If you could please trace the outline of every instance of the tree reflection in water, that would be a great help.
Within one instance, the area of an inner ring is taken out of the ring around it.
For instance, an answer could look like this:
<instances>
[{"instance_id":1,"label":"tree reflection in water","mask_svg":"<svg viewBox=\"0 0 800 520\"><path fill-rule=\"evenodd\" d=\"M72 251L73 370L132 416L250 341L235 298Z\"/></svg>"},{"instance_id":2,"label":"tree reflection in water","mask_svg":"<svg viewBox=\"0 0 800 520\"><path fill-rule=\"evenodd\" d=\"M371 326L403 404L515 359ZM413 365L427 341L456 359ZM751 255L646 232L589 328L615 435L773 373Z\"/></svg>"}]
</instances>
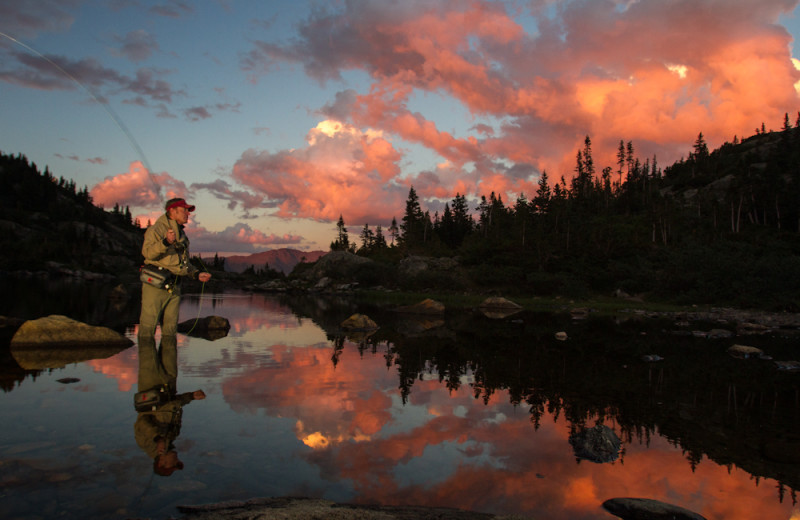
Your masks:
<instances>
[{"instance_id":1,"label":"tree reflection in water","mask_svg":"<svg viewBox=\"0 0 800 520\"><path fill-rule=\"evenodd\" d=\"M0 412L8 418L0 451L9 491L0 500L0 507L15 519L45 513L66 518L164 518L175 514L174 506L267 496L304 495L349 502L442 506L553 519L591 519L609 516L599 508L604 500L618 496L648 497L675 503L712 519L789 518L799 481L798 374L778 372L771 361L734 359L725 352L732 342L760 347L776 359L794 359L795 339L769 335L712 340L693 337L688 331L721 325L694 323L688 328L667 320L643 319L624 313L614 318L587 317L577 322L567 314L522 313L492 321L479 312L450 310L434 319L416 317L345 297L326 298L251 294L186 295L181 306L182 319L211 314L230 319L229 336L211 341L178 334L179 389L204 388L208 399L187 409L175 445L186 465L167 479L152 479L153 470L131 433L137 417L131 404L140 361L135 348L108 359L86 362L55 371L25 372L6 358ZM576 457L569 440L572 435L599 424L607 426L623 440L619 458L601 465ZM369 335L346 334L339 325L354 313L365 313L381 327ZM98 310L76 309L82 316L123 316L102 300ZM67 376L82 380L69 386L55 382ZM555 340L557 331L567 331L568 341ZM645 355L658 355L662 361L644 362ZM114 496L114 501L92 500L98 496Z\"/></svg>"},{"instance_id":2,"label":"tree reflection in water","mask_svg":"<svg viewBox=\"0 0 800 520\"><path fill-rule=\"evenodd\" d=\"M649 445L652 438L661 435L683 451L693 472L704 455L722 466L737 466L752 474L757 484L762 478L776 479L781 502L788 496L795 505L800 481L800 382L797 374L780 372L770 360L736 360L725 353L731 342L695 337L669 319L634 318L618 323L618 318L602 317L576 322L566 315L520 313L507 320L491 320L474 311L450 312L446 322L422 330L406 316L375 307L365 312L382 325L378 331L357 343L360 354L382 352L388 367L396 367L403 404L407 402L416 382L433 375L451 392L467 384L475 398L488 404L497 392L507 392L511 405L527 408L535 431L545 416L565 417L571 434L596 424L612 423L626 445L634 441ZM793 355L790 341L754 336L744 340L776 355ZM332 334L334 365L344 346L345 336ZM568 343L554 340L554 331L570 328ZM663 360L652 362L642 360L654 352Z\"/></svg>"}]
</instances>

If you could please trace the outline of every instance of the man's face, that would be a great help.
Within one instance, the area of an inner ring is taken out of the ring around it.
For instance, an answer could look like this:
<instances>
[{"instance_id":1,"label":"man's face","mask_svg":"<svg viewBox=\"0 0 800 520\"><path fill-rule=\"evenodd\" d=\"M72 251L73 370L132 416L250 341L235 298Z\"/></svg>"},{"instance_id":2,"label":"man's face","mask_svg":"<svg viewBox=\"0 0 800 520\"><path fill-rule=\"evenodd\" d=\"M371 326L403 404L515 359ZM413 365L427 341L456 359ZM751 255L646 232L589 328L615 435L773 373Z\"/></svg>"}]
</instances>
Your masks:
<instances>
[{"instance_id":1,"label":"man's face","mask_svg":"<svg viewBox=\"0 0 800 520\"><path fill-rule=\"evenodd\" d=\"M189 211L184 207L175 207L170 209L169 217L174 220L180 225L184 225L188 222L189 218Z\"/></svg>"}]
</instances>

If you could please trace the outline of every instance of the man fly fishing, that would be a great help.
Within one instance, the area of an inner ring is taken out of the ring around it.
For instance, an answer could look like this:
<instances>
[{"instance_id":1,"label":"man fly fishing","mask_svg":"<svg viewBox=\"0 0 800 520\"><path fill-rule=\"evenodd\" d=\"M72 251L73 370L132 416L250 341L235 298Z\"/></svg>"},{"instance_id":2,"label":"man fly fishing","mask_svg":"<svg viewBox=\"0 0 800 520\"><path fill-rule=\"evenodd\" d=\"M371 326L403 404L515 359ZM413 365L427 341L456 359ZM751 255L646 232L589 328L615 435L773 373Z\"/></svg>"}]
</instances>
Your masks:
<instances>
[{"instance_id":1,"label":"man fly fishing","mask_svg":"<svg viewBox=\"0 0 800 520\"><path fill-rule=\"evenodd\" d=\"M162 327L162 336L175 336L177 332L182 277L189 277L204 282L210 280L211 274L197 269L189 261L189 241L183 229L189 219L189 214L195 210L195 206L189 204L182 198L174 198L167 201L165 206L166 212L151 226L146 230L142 250L144 261L140 277L142 281L142 302L138 333L140 338L153 336L160 319Z\"/></svg>"}]
</instances>

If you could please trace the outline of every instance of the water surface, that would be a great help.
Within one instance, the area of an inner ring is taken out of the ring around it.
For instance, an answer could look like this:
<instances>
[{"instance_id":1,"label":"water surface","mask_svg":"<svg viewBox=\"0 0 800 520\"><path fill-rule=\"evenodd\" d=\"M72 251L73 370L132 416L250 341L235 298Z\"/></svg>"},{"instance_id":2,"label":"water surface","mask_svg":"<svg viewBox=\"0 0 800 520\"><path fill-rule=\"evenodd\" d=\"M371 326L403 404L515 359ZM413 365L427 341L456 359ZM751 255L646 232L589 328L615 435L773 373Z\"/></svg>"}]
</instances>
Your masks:
<instances>
[{"instance_id":1,"label":"water surface","mask_svg":"<svg viewBox=\"0 0 800 520\"><path fill-rule=\"evenodd\" d=\"M797 394L799 374L779 374L768 361L733 359L724 352L733 343L746 341L779 357L791 356L796 339L773 336L711 340L688 335L694 325L639 319L632 313L609 319L572 320L569 315L523 314L495 321L475 311L449 312L444 320L419 319L344 299L296 298L236 293L184 297L181 320L214 314L227 318L232 326L227 336L214 340L178 335L178 392L203 389L208 398L186 405L175 447L184 468L167 477L154 475L152 459L135 443L133 395L137 390L138 354L135 346L111 356L51 369L23 370L5 353L0 411L4 424L0 445L0 509L4 518L165 518L179 515L175 506L273 496L310 496L345 502L441 506L552 519L612 519L600 506L605 499L626 496L659 499L693 510L709 519L800 518L793 491L800 485ZM606 424L624 441L617 460L601 464L575 457L569 435L596 424ZM382 328L370 337L343 335L337 325L355 311L369 314ZM101 321L109 313L81 311L78 319ZM643 354L659 354L665 360L649 364L640 359ZM555 341L554 332L567 331L568 341ZM135 341L136 324L122 328Z\"/></svg>"}]
</instances>

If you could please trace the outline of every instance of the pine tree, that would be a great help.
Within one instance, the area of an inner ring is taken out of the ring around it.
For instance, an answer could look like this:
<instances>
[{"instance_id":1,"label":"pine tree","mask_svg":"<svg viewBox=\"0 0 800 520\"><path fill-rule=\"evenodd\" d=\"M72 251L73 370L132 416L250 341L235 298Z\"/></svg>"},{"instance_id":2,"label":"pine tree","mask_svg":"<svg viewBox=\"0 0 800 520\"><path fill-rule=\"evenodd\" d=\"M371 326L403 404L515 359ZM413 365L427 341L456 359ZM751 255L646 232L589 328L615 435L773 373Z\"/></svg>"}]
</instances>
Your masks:
<instances>
[{"instance_id":1,"label":"pine tree","mask_svg":"<svg viewBox=\"0 0 800 520\"><path fill-rule=\"evenodd\" d=\"M369 225L365 223L364 227L360 236L362 243L362 248L363 252L368 253L373 249L374 241L374 235L373 231L369 227Z\"/></svg>"},{"instance_id":2,"label":"pine tree","mask_svg":"<svg viewBox=\"0 0 800 520\"><path fill-rule=\"evenodd\" d=\"M618 173L619 179L618 190L622 185L622 176L624 167L626 160L626 153L624 141L620 139L617 155Z\"/></svg>"},{"instance_id":3,"label":"pine tree","mask_svg":"<svg viewBox=\"0 0 800 520\"><path fill-rule=\"evenodd\" d=\"M411 185L406 203L405 213L402 219L402 224L400 225L401 235L399 241L406 247L414 247L420 245L424 242L424 235L425 229L424 214L421 209L418 196L412 185Z\"/></svg>"},{"instance_id":4,"label":"pine tree","mask_svg":"<svg viewBox=\"0 0 800 520\"><path fill-rule=\"evenodd\" d=\"M394 218L393 216L392 221L389 229L389 233L391 237L391 246L394 246L395 242L397 239L399 234L399 230L395 216Z\"/></svg>"},{"instance_id":5,"label":"pine tree","mask_svg":"<svg viewBox=\"0 0 800 520\"><path fill-rule=\"evenodd\" d=\"M330 250L335 251L339 250L342 251L346 251L350 250L350 246L348 234L342 215L341 214L337 223L337 239L331 243Z\"/></svg>"},{"instance_id":6,"label":"pine tree","mask_svg":"<svg viewBox=\"0 0 800 520\"><path fill-rule=\"evenodd\" d=\"M532 202L534 207L534 212L542 214L547 213L549 207L551 196L551 190L548 184L548 176L546 170L541 173L538 183L538 188L535 196Z\"/></svg>"}]
</instances>

